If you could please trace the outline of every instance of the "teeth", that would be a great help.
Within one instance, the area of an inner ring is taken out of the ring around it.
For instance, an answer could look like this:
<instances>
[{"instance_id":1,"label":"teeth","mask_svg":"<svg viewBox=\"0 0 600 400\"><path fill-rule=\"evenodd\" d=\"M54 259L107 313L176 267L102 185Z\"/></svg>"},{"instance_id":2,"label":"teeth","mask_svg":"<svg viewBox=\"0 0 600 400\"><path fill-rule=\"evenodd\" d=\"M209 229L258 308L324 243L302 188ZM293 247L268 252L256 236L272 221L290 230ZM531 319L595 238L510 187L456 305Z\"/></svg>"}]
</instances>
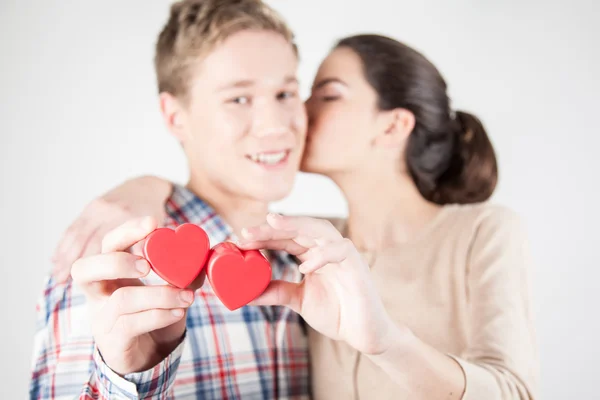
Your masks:
<instances>
[{"instance_id":1,"label":"teeth","mask_svg":"<svg viewBox=\"0 0 600 400\"><path fill-rule=\"evenodd\" d=\"M286 151L282 151L277 153L261 153L253 154L249 156L252 161L259 163L270 165L276 164L282 161L285 157L287 152Z\"/></svg>"}]
</instances>

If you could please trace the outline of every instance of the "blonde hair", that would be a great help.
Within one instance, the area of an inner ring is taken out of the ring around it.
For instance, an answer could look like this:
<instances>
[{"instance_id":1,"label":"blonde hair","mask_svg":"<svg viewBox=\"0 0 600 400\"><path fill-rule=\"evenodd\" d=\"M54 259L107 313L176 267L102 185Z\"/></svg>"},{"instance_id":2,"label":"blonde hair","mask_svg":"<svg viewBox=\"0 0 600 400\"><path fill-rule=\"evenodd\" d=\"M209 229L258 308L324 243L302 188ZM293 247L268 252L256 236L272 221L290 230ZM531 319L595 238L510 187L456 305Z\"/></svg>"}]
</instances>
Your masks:
<instances>
[{"instance_id":1,"label":"blonde hair","mask_svg":"<svg viewBox=\"0 0 600 400\"><path fill-rule=\"evenodd\" d=\"M297 51L294 41L293 33L279 14L260 0L181 0L171 6L169 19L160 34L157 41L154 60L159 92L168 92L173 95L182 98L187 98L188 85L191 79L191 67L218 44L234 34L243 30L268 30L282 35L293 47Z\"/></svg>"}]
</instances>

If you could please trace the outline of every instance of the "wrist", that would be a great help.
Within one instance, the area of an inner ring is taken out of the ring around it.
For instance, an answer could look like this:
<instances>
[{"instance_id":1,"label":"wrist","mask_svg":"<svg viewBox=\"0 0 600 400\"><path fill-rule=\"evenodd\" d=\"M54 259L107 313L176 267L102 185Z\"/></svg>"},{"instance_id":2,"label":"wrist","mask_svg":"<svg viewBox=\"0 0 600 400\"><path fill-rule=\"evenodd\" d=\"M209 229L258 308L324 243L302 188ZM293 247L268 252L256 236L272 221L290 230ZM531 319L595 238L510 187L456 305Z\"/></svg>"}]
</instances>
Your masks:
<instances>
[{"instance_id":1,"label":"wrist","mask_svg":"<svg viewBox=\"0 0 600 400\"><path fill-rule=\"evenodd\" d=\"M117 372L112 369L100 353L99 347L95 346L93 358L94 360L94 373L98 380L99 390L103 398L164 398L164 395L173 387L174 382L185 344L185 333L182 341L167 357L153 367L143 371L131 373L123 374Z\"/></svg>"},{"instance_id":2,"label":"wrist","mask_svg":"<svg viewBox=\"0 0 600 400\"><path fill-rule=\"evenodd\" d=\"M406 354L413 346L416 337L406 325L401 325L395 324L391 319L386 323L386 328L382 331L382 335L379 342L378 351L365 355L374 361L383 361L389 358L395 357L400 354Z\"/></svg>"},{"instance_id":3,"label":"wrist","mask_svg":"<svg viewBox=\"0 0 600 400\"><path fill-rule=\"evenodd\" d=\"M159 358L159 362L170 355L184 341L186 334L184 330L179 338L166 342L160 343L157 347L157 353Z\"/></svg>"}]
</instances>

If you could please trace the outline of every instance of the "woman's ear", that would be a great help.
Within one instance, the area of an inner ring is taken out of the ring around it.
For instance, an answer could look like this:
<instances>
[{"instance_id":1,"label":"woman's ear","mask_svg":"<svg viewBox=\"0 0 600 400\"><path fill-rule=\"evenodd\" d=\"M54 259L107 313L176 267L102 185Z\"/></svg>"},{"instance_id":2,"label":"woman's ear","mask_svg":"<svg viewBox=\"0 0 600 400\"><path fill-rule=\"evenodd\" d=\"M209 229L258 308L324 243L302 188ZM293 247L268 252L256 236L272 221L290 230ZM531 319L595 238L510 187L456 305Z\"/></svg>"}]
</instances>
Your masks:
<instances>
[{"instance_id":1,"label":"woman's ear","mask_svg":"<svg viewBox=\"0 0 600 400\"><path fill-rule=\"evenodd\" d=\"M169 93L164 92L160 94L160 107L162 116L169 131L182 145L186 138L186 132L184 128L184 120L186 115L185 110L179 99Z\"/></svg>"},{"instance_id":2,"label":"woman's ear","mask_svg":"<svg viewBox=\"0 0 600 400\"><path fill-rule=\"evenodd\" d=\"M406 141L413 130L415 125L415 119L414 115L411 111L401 108L397 108L389 111L383 111L381 116L382 120L382 131L375 139L375 145L388 148L392 148L403 147Z\"/></svg>"}]
</instances>

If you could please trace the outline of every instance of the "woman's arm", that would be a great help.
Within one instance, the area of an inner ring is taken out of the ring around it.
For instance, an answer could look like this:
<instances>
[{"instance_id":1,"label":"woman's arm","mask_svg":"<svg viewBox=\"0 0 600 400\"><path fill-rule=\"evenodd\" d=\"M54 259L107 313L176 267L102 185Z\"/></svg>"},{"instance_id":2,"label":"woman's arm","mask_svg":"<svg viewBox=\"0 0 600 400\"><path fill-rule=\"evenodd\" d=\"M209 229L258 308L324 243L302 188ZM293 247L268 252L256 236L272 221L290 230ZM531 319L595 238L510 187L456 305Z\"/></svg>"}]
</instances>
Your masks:
<instances>
[{"instance_id":1,"label":"woman's arm","mask_svg":"<svg viewBox=\"0 0 600 400\"><path fill-rule=\"evenodd\" d=\"M89 203L81 213L65 232L56 249L52 259L54 265L53 272L54 278L59 282L64 282L70 274L71 267L75 260L99 252L103 235L125 222L131 219L144 216L154 216L161 224L165 217L165 203L172 191L172 185L169 181L153 176L143 176L128 180Z\"/></svg>"},{"instance_id":2,"label":"woman's arm","mask_svg":"<svg viewBox=\"0 0 600 400\"><path fill-rule=\"evenodd\" d=\"M329 223L314 218L269 216L266 223L243 231L240 246L247 248L265 248L283 250L297 256L302 263L299 267L305 278L301 284L274 281L253 304L288 306L298 312L313 329L335 340L342 340L371 359L408 393L411 399L442 399L489 400L534 399L537 389L537 362L530 311L527 271L530 265L524 231L513 213L496 209L480 223L471 247L465 280L467 287L469 314L468 343L463 354L449 355L439 351L412 334L408 327L395 324L387 313L370 275L370 270L350 240L346 239Z\"/></svg>"},{"instance_id":3,"label":"woman's arm","mask_svg":"<svg viewBox=\"0 0 600 400\"><path fill-rule=\"evenodd\" d=\"M481 222L472 245L466 279L469 310L468 345L463 354L445 355L419 340L404 328L392 327L387 350L370 358L398 382L409 386L415 394L413 398L461 398L467 400L484 399L488 400L533 399L537 396L538 363L530 305L530 295L528 274L531 263L524 228L515 214L507 210L497 208Z\"/></svg>"}]
</instances>

